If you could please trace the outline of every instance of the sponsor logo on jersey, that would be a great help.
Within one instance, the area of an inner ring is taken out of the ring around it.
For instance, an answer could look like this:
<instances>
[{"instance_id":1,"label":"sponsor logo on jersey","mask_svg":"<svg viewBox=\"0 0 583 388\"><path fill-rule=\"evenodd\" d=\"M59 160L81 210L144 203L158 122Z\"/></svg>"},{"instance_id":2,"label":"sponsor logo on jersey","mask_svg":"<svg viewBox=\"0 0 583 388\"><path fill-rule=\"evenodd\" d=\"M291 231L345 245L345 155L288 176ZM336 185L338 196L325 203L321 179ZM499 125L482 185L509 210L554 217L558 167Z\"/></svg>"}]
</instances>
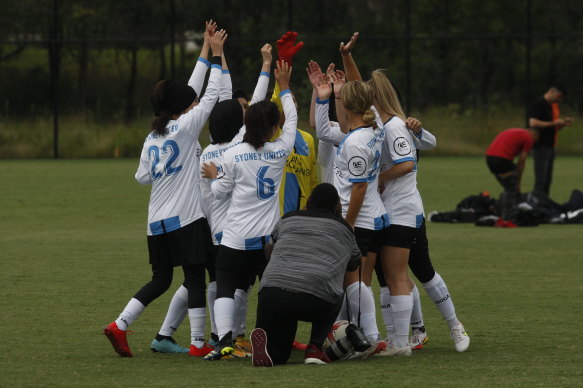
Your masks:
<instances>
[{"instance_id":1,"label":"sponsor logo on jersey","mask_svg":"<svg viewBox=\"0 0 583 388\"><path fill-rule=\"evenodd\" d=\"M396 153L401 156L403 156L407 155L411 153L411 150L409 142L404 137L400 137L396 139L395 139L393 143L393 148Z\"/></svg>"},{"instance_id":2,"label":"sponsor logo on jersey","mask_svg":"<svg viewBox=\"0 0 583 388\"><path fill-rule=\"evenodd\" d=\"M367 168L367 164L364 158L363 158L359 156L354 156L349 160L348 165L349 172L354 176L360 176L364 174L366 172Z\"/></svg>"}]
</instances>

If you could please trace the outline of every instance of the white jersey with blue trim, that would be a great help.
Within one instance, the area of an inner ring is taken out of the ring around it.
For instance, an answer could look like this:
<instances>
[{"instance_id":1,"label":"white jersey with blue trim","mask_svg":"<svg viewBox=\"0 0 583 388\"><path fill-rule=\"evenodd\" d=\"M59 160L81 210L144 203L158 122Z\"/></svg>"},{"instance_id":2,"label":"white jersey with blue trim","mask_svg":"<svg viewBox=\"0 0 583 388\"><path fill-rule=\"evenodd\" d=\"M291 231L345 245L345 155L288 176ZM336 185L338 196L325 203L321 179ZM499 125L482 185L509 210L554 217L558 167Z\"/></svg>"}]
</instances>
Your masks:
<instances>
[{"instance_id":1,"label":"white jersey with blue trim","mask_svg":"<svg viewBox=\"0 0 583 388\"><path fill-rule=\"evenodd\" d=\"M225 220L221 244L237 250L250 250L263 249L265 243L269 240L269 236L279 218L279 191L287 158L293 147L296 135L297 121L297 113L289 89L280 94L286 120L284 124L281 136L272 142L267 142L260 148L256 148L245 142L237 144L224 152L222 164L223 175L212 181L211 188L215 200L221 200L232 192L231 202Z\"/></svg>"},{"instance_id":2,"label":"white jersey with blue trim","mask_svg":"<svg viewBox=\"0 0 583 388\"><path fill-rule=\"evenodd\" d=\"M417 189L416 176L417 172L416 148L413 134L407 128L404 121L398 117L394 116L384 124L385 134L385 138L381 160L381 170L386 170L397 164L409 161L415 163L414 169L405 175L393 180L384 182L385 187L381 197L385 207L389 215L391 224L420 228L423 220L423 205L421 197Z\"/></svg>"},{"instance_id":3,"label":"white jersey with blue trim","mask_svg":"<svg viewBox=\"0 0 583 388\"><path fill-rule=\"evenodd\" d=\"M378 192L378 180L381 152L385 134L383 128L375 130L371 127L363 127L350 131L338 146L334 166L335 173L334 184L338 191L342 206L343 217L346 217L354 183L363 182L368 183L363 203L355 222L355 227L371 230L380 230L389 226L389 219Z\"/></svg>"},{"instance_id":4,"label":"white jersey with blue trim","mask_svg":"<svg viewBox=\"0 0 583 388\"><path fill-rule=\"evenodd\" d=\"M199 170L200 146L198 138L219 95L221 72L221 65L212 65L211 73L205 94L198 105L175 120L170 120L167 126L168 133L162 136L151 132L144 142L138 169L134 177L139 183L152 185L149 206L147 235L156 235L171 232L187 225L205 216L200 205Z\"/></svg>"}]
</instances>

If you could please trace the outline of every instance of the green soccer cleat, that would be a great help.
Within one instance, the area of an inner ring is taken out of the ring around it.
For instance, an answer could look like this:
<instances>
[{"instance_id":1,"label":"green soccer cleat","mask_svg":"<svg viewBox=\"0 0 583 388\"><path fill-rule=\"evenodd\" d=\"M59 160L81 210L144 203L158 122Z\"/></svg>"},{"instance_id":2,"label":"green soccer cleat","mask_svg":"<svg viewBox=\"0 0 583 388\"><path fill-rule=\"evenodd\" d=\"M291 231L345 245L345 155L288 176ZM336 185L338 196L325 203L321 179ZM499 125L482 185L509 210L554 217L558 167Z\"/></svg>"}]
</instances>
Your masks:
<instances>
[{"instance_id":1,"label":"green soccer cleat","mask_svg":"<svg viewBox=\"0 0 583 388\"><path fill-rule=\"evenodd\" d=\"M169 337L159 341L160 340L154 339L152 342L150 347L152 352L167 353L189 353L189 349L181 346L177 344L173 338Z\"/></svg>"}]
</instances>

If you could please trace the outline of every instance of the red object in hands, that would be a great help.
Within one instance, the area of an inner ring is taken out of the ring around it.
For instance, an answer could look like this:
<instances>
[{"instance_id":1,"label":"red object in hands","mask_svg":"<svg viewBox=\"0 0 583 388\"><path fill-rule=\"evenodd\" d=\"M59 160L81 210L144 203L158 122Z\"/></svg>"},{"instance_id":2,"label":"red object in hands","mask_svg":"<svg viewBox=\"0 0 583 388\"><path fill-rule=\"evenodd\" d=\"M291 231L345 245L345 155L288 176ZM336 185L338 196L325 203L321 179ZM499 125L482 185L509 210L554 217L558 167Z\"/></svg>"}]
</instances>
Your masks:
<instances>
[{"instance_id":1,"label":"red object in hands","mask_svg":"<svg viewBox=\"0 0 583 388\"><path fill-rule=\"evenodd\" d=\"M296 45L296 38L298 35L298 33L293 31L289 31L282 36L276 43L278 51L279 60L282 60L286 62L291 65L292 60L295 54L302 48L304 44L303 42L298 42Z\"/></svg>"}]
</instances>

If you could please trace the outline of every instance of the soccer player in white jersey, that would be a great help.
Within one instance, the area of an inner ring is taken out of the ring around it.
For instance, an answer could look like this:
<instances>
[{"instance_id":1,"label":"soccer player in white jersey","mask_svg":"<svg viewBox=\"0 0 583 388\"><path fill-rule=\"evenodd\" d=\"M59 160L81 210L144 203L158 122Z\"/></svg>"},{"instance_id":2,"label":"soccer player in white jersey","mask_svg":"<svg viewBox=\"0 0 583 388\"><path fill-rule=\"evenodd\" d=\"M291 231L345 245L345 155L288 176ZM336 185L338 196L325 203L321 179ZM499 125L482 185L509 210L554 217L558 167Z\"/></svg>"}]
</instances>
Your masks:
<instances>
[{"instance_id":1,"label":"soccer player in white jersey","mask_svg":"<svg viewBox=\"0 0 583 388\"><path fill-rule=\"evenodd\" d=\"M339 143L334 165L335 173L334 184L338 190L341 199L343 215L348 223L354 228L356 239L362 254L365 271L368 253L377 253L382 237L382 232L388 225L388 217L377 190L379 166L381 149L384 138L384 129L374 130L375 113L371 110L373 99L372 88L362 81L350 81L342 87L340 100L347 114L349 131L346 135L337 127L332 127L328 118L328 104L332 89L326 75L321 75L320 81L317 85L318 97L316 108L316 119L317 135L321 139ZM372 266L369 274L365 273L361 275L359 271L347 273L345 282L348 301L352 316L356 316L356 321L370 340L377 341L379 333L376 324L374 298L371 291L361 279L367 276L372 276ZM383 341L375 343L369 354L383 350L385 345Z\"/></svg>"},{"instance_id":2,"label":"soccer player in white jersey","mask_svg":"<svg viewBox=\"0 0 583 388\"><path fill-rule=\"evenodd\" d=\"M435 270L430 259L425 221L418 229L410 250L409 261L409 267L415 276L422 284L428 295L435 304L450 329L450 336L454 343L455 348L459 353L469 349L470 338L457 318L454 305L445 282ZM413 282L409 280L413 299L413 308L411 318L412 334L408 342L412 350L421 349L428 339L424 324L418 288ZM385 321L387 325L387 333L393 330L393 321L390 311L390 292L385 283L381 270L377 274L381 288L381 304ZM436 147L436 139L430 132L424 129L419 125L413 130L415 147L419 150L429 150Z\"/></svg>"},{"instance_id":3,"label":"soccer player in white jersey","mask_svg":"<svg viewBox=\"0 0 583 388\"><path fill-rule=\"evenodd\" d=\"M157 115L152 125L152 131L145 141L136 178L141 184L152 184L148 215L147 235L152 278L129 302L116 321L109 323L104 331L116 352L123 357L131 357L132 353L127 342L126 329L143 311L146 306L166 291L172 283L173 266L182 266L189 299L188 304L191 321L191 331L202 330L197 336L204 338L205 304L205 268L207 239L211 238L207 223L200 206L200 193L197 188L198 182L198 158L195 152L198 137L218 97L221 77L221 56L224 42L227 37L226 32L222 30L215 33L210 41L213 56L211 73L206 93L198 105L196 105L196 92L189 86L173 81L160 81L156 84L151 100Z\"/></svg>"},{"instance_id":4,"label":"soccer player in white jersey","mask_svg":"<svg viewBox=\"0 0 583 388\"><path fill-rule=\"evenodd\" d=\"M219 102L215 106L209 117L209 127L212 143L202 153L201 164L210 161L218 165L225 149L241 141L244 134L242 129L243 121L243 108L236 99L231 99L232 93L231 81L229 72L226 68L226 61L223 54L223 74ZM222 201L213 201L212 195L210 191L210 181L203 178L199 186L201 191L201 207L210 224L213 243L211 250L207 256L207 268L209 275L209 284L207 290L207 303L211 325L211 341L215 340L214 346L218 341L213 311L213 307L216 293L215 266L216 247L219 243L223 225L230 200L230 195ZM180 325L187 312L187 289L182 284L176 292L171 302L163 324L156 338L151 345L152 350L165 353L188 353L192 356L201 357L209 353L213 347L206 344L200 347L191 344L190 349L183 348L175 344L171 337ZM251 103L265 99L269 82L269 74L271 63L271 46L267 44L261 48L262 58L262 67ZM203 48L195 70L197 77L191 76L191 80L205 78L208 50ZM237 300L237 311L246 309L239 307L247 301ZM198 83L198 89L202 89L202 83ZM199 68L202 63L204 67L202 72Z\"/></svg>"},{"instance_id":5,"label":"soccer player in white jersey","mask_svg":"<svg viewBox=\"0 0 583 388\"><path fill-rule=\"evenodd\" d=\"M390 82L382 72L377 70L373 74L370 82L375 94L375 103L386 134L381 162L381 195L391 221L388 238L383 245L381 256L381 264L390 295L388 299L394 329L389 334L389 343L384 355L410 355L409 330L414 303L414 293L418 298L418 291L408 276L407 266L411 264L415 274L421 274L421 279L429 295L437 304L451 301L444 282L430 265L428 254L423 258L423 250L427 251L423 205L416 183L417 157L415 145L416 140L405 124L405 117L396 93ZM458 351L467 346L462 342L470 342L456 316L451 302L451 311L447 311L447 320ZM453 335L459 331L463 338ZM426 273L422 275L420 269L424 267ZM421 262L429 263L430 270Z\"/></svg>"},{"instance_id":6,"label":"soccer player in white jersey","mask_svg":"<svg viewBox=\"0 0 583 388\"><path fill-rule=\"evenodd\" d=\"M261 274L266 264L264 249L273 228L279 217L278 193L286 160L293 147L297 125L297 113L289 88L291 69L285 62L278 61L275 76L281 91L280 95L286 119L281 136L273 142L269 141L275 132L279 118L279 113L276 105L268 101L262 101L250 106L245 115L246 132L242 142L223 153L222 176L218 176L217 167L211 163L202 165L204 176L213 180L211 187L214 198L220 199L232 193L231 202L227 215L227 222L224 228L216 264L217 292L214 309L218 335L220 340L215 350L206 356L204 360L217 360L233 352L232 333L234 314L234 295L236 289L244 290L248 288L251 277Z\"/></svg>"}]
</instances>

